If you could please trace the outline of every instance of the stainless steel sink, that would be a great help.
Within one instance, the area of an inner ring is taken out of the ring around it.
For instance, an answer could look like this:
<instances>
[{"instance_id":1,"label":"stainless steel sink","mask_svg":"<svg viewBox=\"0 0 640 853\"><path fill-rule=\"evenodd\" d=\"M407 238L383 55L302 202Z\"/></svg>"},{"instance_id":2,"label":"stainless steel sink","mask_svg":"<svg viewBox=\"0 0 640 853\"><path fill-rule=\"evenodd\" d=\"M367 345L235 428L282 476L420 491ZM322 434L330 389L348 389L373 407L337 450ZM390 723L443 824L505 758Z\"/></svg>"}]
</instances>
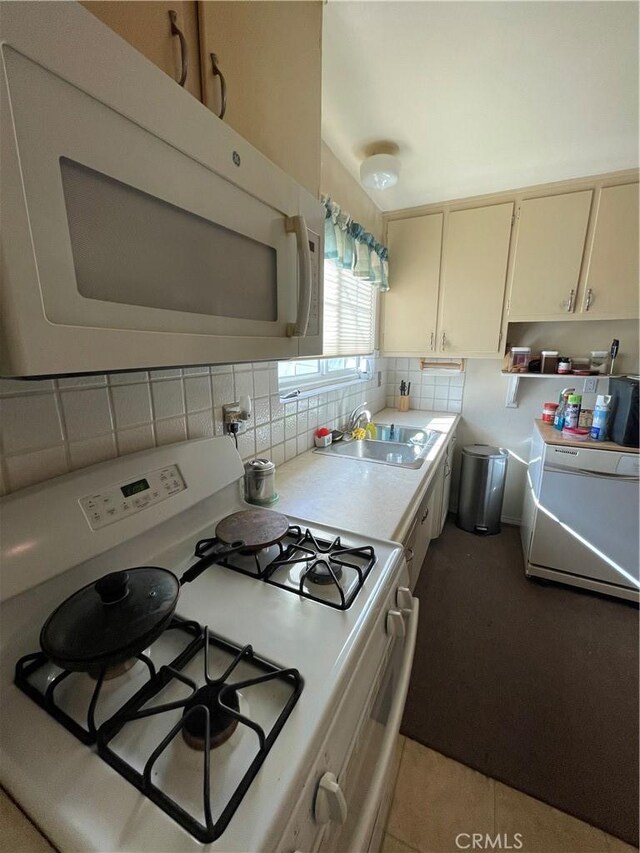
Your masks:
<instances>
[{"instance_id":1,"label":"stainless steel sink","mask_svg":"<svg viewBox=\"0 0 640 853\"><path fill-rule=\"evenodd\" d=\"M384 424L376 423L376 441L417 444L419 445L432 444L441 433L433 430L424 430L413 427L409 427L397 426L393 424Z\"/></svg>"},{"instance_id":2,"label":"stainless steel sink","mask_svg":"<svg viewBox=\"0 0 640 853\"><path fill-rule=\"evenodd\" d=\"M436 431L428 430L422 431L405 427L395 427L393 433L390 433L390 425L376 424L377 439L345 440L333 443L325 448L316 448L316 453L416 469L422 466L432 446L440 434Z\"/></svg>"}]
</instances>

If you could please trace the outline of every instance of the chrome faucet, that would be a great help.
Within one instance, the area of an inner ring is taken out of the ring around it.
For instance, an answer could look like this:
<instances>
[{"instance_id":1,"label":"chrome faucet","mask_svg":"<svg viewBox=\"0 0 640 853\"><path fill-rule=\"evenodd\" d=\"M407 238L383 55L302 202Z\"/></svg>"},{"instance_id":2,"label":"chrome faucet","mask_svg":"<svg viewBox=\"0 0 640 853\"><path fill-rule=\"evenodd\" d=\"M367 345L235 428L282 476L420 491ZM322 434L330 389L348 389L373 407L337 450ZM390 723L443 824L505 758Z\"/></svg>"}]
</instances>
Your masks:
<instances>
[{"instance_id":1,"label":"chrome faucet","mask_svg":"<svg viewBox=\"0 0 640 853\"><path fill-rule=\"evenodd\" d=\"M371 412L365 408L367 404L366 401L354 408L354 409L350 414L348 418L345 431L350 433L359 426L360 422L363 418L366 420L366 424L370 423L372 418Z\"/></svg>"}]
</instances>

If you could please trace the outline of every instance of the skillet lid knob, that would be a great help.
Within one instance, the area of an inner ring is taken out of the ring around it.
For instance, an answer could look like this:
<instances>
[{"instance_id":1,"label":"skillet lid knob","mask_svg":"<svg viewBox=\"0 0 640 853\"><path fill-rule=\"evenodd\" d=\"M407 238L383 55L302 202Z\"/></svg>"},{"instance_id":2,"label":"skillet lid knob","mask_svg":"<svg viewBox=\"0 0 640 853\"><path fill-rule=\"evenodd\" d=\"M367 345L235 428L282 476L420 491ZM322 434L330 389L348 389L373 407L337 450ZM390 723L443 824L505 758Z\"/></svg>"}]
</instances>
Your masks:
<instances>
[{"instance_id":1,"label":"skillet lid knob","mask_svg":"<svg viewBox=\"0 0 640 853\"><path fill-rule=\"evenodd\" d=\"M95 584L95 588L104 604L112 604L122 600L127 596L128 592L129 574L125 571L116 571L108 574L99 579Z\"/></svg>"}]
</instances>

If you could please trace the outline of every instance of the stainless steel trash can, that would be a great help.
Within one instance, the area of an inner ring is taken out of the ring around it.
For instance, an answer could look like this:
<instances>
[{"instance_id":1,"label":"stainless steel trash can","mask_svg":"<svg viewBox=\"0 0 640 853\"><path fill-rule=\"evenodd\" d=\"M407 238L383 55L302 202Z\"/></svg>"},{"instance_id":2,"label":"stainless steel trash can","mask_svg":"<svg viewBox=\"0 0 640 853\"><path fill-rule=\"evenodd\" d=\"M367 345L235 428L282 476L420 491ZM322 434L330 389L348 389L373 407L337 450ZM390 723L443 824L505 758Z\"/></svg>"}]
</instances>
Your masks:
<instances>
[{"instance_id":1,"label":"stainless steel trash can","mask_svg":"<svg viewBox=\"0 0 640 853\"><path fill-rule=\"evenodd\" d=\"M487 445L478 444L463 447L458 506L457 525L464 530L482 535L495 534L500 532L500 520L503 501L508 454L505 450Z\"/></svg>"}]
</instances>

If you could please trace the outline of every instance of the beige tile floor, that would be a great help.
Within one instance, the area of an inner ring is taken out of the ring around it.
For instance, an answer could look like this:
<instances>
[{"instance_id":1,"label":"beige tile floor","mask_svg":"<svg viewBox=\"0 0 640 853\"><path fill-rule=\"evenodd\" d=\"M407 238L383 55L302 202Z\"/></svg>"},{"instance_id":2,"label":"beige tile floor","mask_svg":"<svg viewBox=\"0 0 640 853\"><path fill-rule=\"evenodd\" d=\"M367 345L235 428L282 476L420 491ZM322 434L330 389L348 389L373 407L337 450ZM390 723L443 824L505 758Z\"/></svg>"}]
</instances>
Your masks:
<instances>
[{"instance_id":1,"label":"beige tile floor","mask_svg":"<svg viewBox=\"0 0 640 853\"><path fill-rule=\"evenodd\" d=\"M519 850L523 853L639 853L636 849L594 827L490 778L409 739L401 737L399 746L401 753L394 797L381 853L459 853L463 850L476 852L480 850ZM479 834L474 848L471 833Z\"/></svg>"}]
</instances>

